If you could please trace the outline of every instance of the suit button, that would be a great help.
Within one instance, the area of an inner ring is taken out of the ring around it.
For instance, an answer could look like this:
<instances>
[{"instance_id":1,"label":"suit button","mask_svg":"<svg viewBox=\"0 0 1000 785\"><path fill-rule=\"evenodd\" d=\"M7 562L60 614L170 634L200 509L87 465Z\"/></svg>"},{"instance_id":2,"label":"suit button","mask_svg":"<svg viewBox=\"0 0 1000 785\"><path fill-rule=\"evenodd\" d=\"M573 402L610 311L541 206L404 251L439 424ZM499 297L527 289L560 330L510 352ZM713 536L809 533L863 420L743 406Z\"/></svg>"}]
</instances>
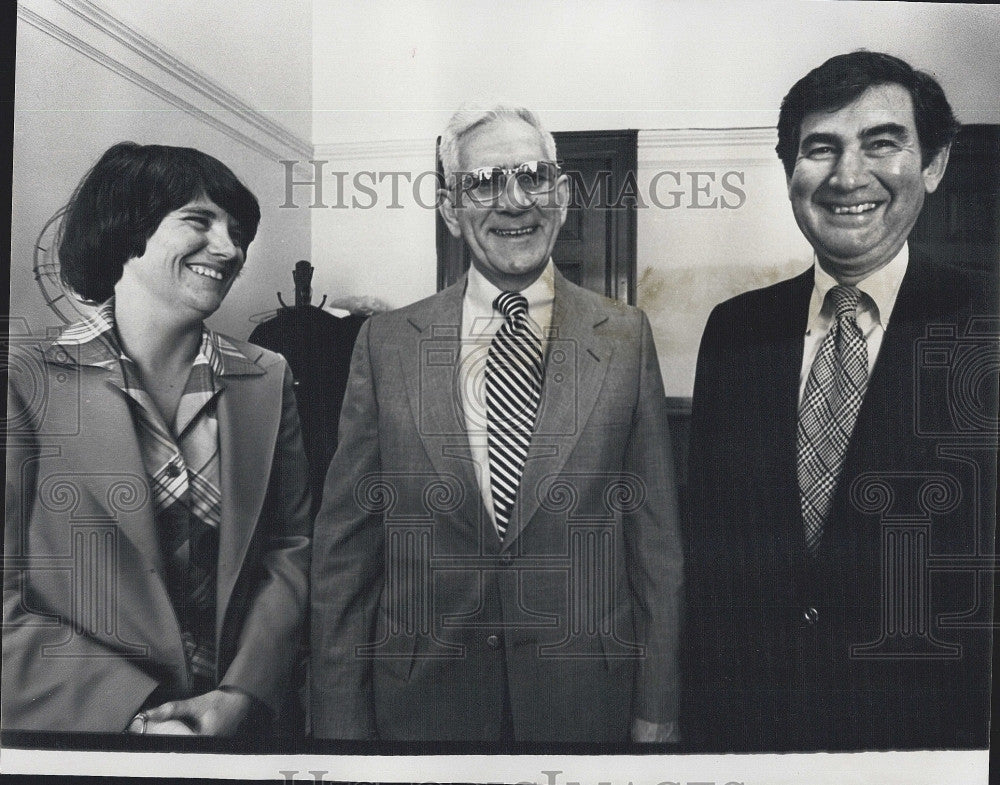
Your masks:
<instances>
[{"instance_id":1,"label":"suit button","mask_svg":"<svg viewBox=\"0 0 1000 785\"><path fill-rule=\"evenodd\" d=\"M500 638L496 635L489 635L486 640L488 646L493 649L498 649L500 645Z\"/></svg>"},{"instance_id":2,"label":"suit button","mask_svg":"<svg viewBox=\"0 0 1000 785\"><path fill-rule=\"evenodd\" d=\"M802 616L803 620L808 626L812 626L817 623L819 616L819 611L814 607L808 607L803 611Z\"/></svg>"},{"instance_id":3,"label":"suit button","mask_svg":"<svg viewBox=\"0 0 1000 785\"><path fill-rule=\"evenodd\" d=\"M172 478L175 478L181 474L181 470L179 466L174 463L169 463L166 468L165 471L168 476Z\"/></svg>"}]
</instances>

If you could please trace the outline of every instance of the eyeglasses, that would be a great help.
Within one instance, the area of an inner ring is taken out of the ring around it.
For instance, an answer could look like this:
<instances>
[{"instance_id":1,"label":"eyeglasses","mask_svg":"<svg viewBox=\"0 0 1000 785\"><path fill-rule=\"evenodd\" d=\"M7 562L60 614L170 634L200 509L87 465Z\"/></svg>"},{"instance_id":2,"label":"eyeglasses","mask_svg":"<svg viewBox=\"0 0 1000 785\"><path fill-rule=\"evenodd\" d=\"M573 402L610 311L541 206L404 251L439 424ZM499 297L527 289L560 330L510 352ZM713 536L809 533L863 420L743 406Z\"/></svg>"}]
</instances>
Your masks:
<instances>
[{"instance_id":1,"label":"eyeglasses","mask_svg":"<svg viewBox=\"0 0 1000 785\"><path fill-rule=\"evenodd\" d=\"M502 193L504 193L511 178L515 180L522 191L530 197L537 197L554 189L560 176L559 162L554 161L534 160L525 162L513 167L480 167L469 172L460 173L458 184L458 188L478 204L492 204L498 201Z\"/></svg>"}]
</instances>

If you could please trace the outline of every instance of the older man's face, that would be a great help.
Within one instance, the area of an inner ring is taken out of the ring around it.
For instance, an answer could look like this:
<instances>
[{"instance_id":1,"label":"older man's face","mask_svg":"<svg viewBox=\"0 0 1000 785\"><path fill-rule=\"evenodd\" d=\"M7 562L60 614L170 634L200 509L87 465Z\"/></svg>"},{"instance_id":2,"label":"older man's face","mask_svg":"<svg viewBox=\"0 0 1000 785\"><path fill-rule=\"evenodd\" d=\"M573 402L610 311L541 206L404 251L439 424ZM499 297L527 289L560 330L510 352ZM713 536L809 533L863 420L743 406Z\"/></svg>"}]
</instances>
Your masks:
<instances>
[{"instance_id":1,"label":"older man's face","mask_svg":"<svg viewBox=\"0 0 1000 785\"><path fill-rule=\"evenodd\" d=\"M923 168L911 95L899 84L873 85L850 104L834 112L818 111L806 115L801 125L798 156L787 187L797 224L814 248L821 266L842 283L854 284L892 260L906 240L922 208L925 194L936 190L947 164L948 150L944 150Z\"/></svg>"},{"instance_id":2,"label":"older man's face","mask_svg":"<svg viewBox=\"0 0 1000 785\"><path fill-rule=\"evenodd\" d=\"M568 199L568 177L561 175L552 191L536 196L525 193L514 179L493 202L478 203L467 194L450 191L441 212L452 234L463 238L471 249L474 267L501 290L521 290L537 279L549 258L561 227L566 219ZM541 139L537 130L522 120L505 118L485 124L468 133L461 141L459 162L461 171L468 172L483 167L512 168L526 162L546 159Z\"/></svg>"}]
</instances>

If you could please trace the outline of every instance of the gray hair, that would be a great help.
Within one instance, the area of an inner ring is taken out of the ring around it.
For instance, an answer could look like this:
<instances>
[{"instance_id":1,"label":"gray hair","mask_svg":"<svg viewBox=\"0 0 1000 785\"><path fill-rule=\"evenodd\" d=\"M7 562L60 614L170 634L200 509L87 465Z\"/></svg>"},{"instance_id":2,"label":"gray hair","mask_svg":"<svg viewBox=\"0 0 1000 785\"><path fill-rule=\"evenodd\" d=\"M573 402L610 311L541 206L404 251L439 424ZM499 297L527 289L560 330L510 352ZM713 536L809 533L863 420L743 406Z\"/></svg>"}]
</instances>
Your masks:
<instances>
[{"instance_id":1,"label":"gray hair","mask_svg":"<svg viewBox=\"0 0 1000 785\"><path fill-rule=\"evenodd\" d=\"M555 161L557 156L555 138L543 125L535 113L526 107L499 104L487 109L475 108L461 108L453 114L441 138L439 153L445 177L449 178L456 171L460 169L459 157L461 141L469 133L480 126L503 119L518 119L525 122L537 130L542 143L544 155L547 160Z\"/></svg>"}]
</instances>

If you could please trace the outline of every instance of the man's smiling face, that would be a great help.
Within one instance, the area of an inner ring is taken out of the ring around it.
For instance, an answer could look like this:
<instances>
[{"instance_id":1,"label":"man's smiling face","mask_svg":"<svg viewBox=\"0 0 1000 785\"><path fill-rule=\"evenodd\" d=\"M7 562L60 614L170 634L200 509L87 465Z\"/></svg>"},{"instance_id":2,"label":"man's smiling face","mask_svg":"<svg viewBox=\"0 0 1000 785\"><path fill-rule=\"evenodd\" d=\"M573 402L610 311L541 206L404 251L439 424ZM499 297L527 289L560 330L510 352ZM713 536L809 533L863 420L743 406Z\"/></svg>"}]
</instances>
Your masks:
<instances>
[{"instance_id":1,"label":"man's smiling face","mask_svg":"<svg viewBox=\"0 0 1000 785\"><path fill-rule=\"evenodd\" d=\"M526 194L513 179L493 204L478 204L467 195L449 191L441 212L452 235L463 237L472 252L474 267L501 290L521 290L535 281L544 269L566 217L569 194L568 178L561 174L553 191L536 197ZM483 167L515 167L525 162L547 159L538 130L520 119L504 118L489 122L472 130L460 140L460 171L467 172Z\"/></svg>"},{"instance_id":2,"label":"man's smiling face","mask_svg":"<svg viewBox=\"0 0 1000 785\"><path fill-rule=\"evenodd\" d=\"M788 191L797 225L812 245L823 268L843 284L856 283L892 260L903 246L922 208L925 194L935 191L944 173L948 156L946 147L923 167L911 95L899 84L884 84L870 87L853 102L835 111L818 111L807 114L801 123L798 153L792 175L788 179Z\"/></svg>"}]
</instances>

